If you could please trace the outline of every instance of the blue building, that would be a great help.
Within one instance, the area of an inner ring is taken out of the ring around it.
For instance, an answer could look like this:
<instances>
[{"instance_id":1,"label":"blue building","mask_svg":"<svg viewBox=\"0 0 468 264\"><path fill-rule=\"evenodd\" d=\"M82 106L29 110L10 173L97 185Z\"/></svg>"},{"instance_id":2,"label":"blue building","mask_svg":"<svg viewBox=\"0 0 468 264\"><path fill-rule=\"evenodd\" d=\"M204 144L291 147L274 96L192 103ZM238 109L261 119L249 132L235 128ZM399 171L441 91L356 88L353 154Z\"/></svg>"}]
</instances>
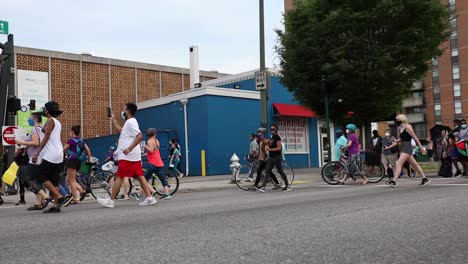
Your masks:
<instances>
[{"instance_id":1,"label":"blue building","mask_svg":"<svg viewBox=\"0 0 468 264\"><path fill-rule=\"evenodd\" d=\"M248 135L256 132L260 122L260 93L255 90L255 70L247 73L223 77L212 81L203 82L201 87L192 89L165 97L138 103L139 110L136 116L142 131L152 127L158 129L158 137L162 146L162 157L166 156L168 141L170 137L178 137L181 146L183 170L191 175L202 175L202 150L205 154L206 175L229 174L230 157L235 153L242 159L248 152L249 143ZM297 104L292 95L281 83L277 73L270 71L270 86L267 113L268 124L275 123L279 125L279 134L286 145L286 158L289 165L294 168L318 167L321 163L321 141L319 123L313 112ZM110 145L117 136L112 136L90 140L101 141L91 145ZM95 149L100 153L104 150ZM106 144L101 143L106 140Z\"/></svg>"}]
</instances>

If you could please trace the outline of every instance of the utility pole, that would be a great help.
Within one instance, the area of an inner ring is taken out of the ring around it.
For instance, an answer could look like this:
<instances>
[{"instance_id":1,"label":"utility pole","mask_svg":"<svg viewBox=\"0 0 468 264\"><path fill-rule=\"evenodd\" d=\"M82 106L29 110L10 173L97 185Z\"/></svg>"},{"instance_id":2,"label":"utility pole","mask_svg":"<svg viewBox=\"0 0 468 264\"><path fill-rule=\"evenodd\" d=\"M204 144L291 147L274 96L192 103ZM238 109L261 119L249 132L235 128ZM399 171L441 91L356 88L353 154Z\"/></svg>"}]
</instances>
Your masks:
<instances>
[{"instance_id":1,"label":"utility pole","mask_svg":"<svg viewBox=\"0 0 468 264\"><path fill-rule=\"evenodd\" d=\"M332 161L331 160L331 148L330 131L330 127L329 108L329 103L328 92L326 88L326 79L325 75L322 75L321 84L321 89L325 96L325 109L326 123L327 139L327 143L328 147L327 148L328 162Z\"/></svg>"},{"instance_id":2,"label":"utility pole","mask_svg":"<svg viewBox=\"0 0 468 264\"><path fill-rule=\"evenodd\" d=\"M259 0L259 20L260 30L259 28L260 36L260 71L263 72L266 70L265 63L265 48L264 25L264 0ZM266 87L260 91L261 98L260 102L261 104L260 109L261 107L261 127L267 128L267 97L269 88L268 85ZM267 73L267 78L269 78L268 74ZM269 83L267 80L267 85Z\"/></svg>"}]
</instances>

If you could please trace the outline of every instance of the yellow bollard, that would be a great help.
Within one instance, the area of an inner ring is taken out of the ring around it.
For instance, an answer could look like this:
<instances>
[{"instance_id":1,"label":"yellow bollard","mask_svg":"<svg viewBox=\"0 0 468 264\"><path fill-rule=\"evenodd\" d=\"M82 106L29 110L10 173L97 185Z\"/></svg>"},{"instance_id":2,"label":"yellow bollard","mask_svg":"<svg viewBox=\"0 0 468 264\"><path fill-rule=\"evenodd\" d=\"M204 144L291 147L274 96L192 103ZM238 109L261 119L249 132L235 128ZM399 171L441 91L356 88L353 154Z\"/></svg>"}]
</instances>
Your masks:
<instances>
[{"instance_id":1,"label":"yellow bollard","mask_svg":"<svg viewBox=\"0 0 468 264\"><path fill-rule=\"evenodd\" d=\"M205 150L201 150L201 164L202 176L206 176L206 163L205 154L206 154Z\"/></svg>"}]
</instances>

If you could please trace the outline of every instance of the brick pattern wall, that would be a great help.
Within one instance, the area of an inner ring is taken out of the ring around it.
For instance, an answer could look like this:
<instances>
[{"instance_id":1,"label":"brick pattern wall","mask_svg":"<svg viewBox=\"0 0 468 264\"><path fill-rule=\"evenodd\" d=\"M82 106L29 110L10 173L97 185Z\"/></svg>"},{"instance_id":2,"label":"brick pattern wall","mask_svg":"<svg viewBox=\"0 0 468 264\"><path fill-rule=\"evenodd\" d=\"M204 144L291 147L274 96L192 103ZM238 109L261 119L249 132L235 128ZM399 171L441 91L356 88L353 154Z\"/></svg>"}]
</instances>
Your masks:
<instances>
[{"instance_id":1,"label":"brick pattern wall","mask_svg":"<svg viewBox=\"0 0 468 264\"><path fill-rule=\"evenodd\" d=\"M135 71L133 68L129 68L117 66L111 66L111 82L112 104L112 108L113 112L117 117L117 121L123 126L123 120L119 117L120 113L128 102L135 102ZM117 133L114 127L113 129L113 133Z\"/></svg>"},{"instance_id":2,"label":"brick pattern wall","mask_svg":"<svg viewBox=\"0 0 468 264\"><path fill-rule=\"evenodd\" d=\"M83 111L83 137L87 138L109 134L112 127L112 133L116 133L115 129L109 124L106 109L109 105L109 93L111 93L112 109L119 123L124 124L120 118L120 112L127 102L139 102L159 98L162 89L163 96L188 90L190 85L190 79L188 74L183 75L178 73L161 72L161 81L159 71L136 69L137 77L137 94L135 88L135 68L116 66L111 66L111 88L109 92L109 65L83 62L82 67ZM59 119L62 124L62 140L68 139L71 126L80 123L81 114L80 95L80 61L51 58L51 99L57 101L64 112ZM45 57L17 54L17 69L25 70L49 72L49 59ZM206 81L216 78L200 76L200 81Z\"/></svg>"},{"instance_id":3,"label":"brick pattern wall","mask_svg":"<svg viewBox=\"0 0 468 264\"><path fill-rule=\"evenodd\" d=\"M163 96L167 96L171 94L182 92L182 86L181 88L182 82L182 78L181 74L172 73L166 72L162 72L162 82Z\"/></svg>"},{"instance_id":4,"label":"brick pattern wall","mask_svg":"<svg viewBox=\"0 0 468 264\"><path fill-rule=\"evenodd\" d=\"M80 64L78 61L74 61L58 59L52 59L51 64L51 99L58 102L63 113L59 118L62 125L62 140L65 141L69 136L69 131L71 130L71 126L76 125L80 125L81 115L80 90Z\"/></svg>"},{"instance_id":5,"label":"brick pattern wall","mask_svg":"<svg viewBox=\"0 0 468 264\"><path fill-rule=\"evenodd\" d=\"M18 54L16 63L17 65L17 69L34 71L47 72L48 72L49 67L48 62L48 58L46 57L42 57L27 55L19 55Z\"/></svg>"},{"instance_id":6,"label":"brick pattern wall","mask_svg":"<svg viewBox=\"0 0 468 264\"><path fill-rule=\"evenodd\" d=\"M109 69L108 65L89 63L82 63L83 81L83 137L87 138L96 136L109 134L109 129L110 125L108 121L106 107L109 107Z\"/></svg>"},{"instance_id":7,"label":"brick pattern wall","mask_svg":"<svg viewBox=\"0 0 468 264\"><path fill-rule=\"evenodd\" d=\"M141 69L137 69L138 89L138 101L141 102L161 97L160 96L160 76L159 71L153 71Z\"/></svg>"}]
</instances>

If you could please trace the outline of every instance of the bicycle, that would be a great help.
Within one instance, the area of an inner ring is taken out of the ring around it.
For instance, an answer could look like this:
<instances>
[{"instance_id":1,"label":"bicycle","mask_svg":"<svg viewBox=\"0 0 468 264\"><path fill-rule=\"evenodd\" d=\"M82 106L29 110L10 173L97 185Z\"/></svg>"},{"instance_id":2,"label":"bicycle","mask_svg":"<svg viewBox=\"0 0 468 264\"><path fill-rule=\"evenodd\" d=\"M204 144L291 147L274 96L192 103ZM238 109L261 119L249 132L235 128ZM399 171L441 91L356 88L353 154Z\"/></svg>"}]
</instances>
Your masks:
<instances>
[{"instance_id":1,"label":"bicycle","mask_svg":"<svg viewBox=\"0 0 468 264\"><path fill-rule=\"evenodd\" d=\"M170 169L162 170L162 174L164 178L165 177L168 182L169 192L172 197L175 194L179 188L179 179L175 172ZM150 185L155 191L154 195L164 196L164 188L161 182L156 174L152 174L152 178L150 180ZM130 178L129 181L130 186L129 187L128 195L133 197L132 192L134 186L137 191L136 185L137 186L133 178ZM114 176L107 179L108 185L112 187L116 178L115 174ZM123 193L121 190L119 193Z\"/></svg>"},{"instance_id":2,"label":"bicycle","mask_svg":"<svg viewBox=\"0 0 468 264\"><path fill-rule=\"evenodd\" d=\"M107 179L114 176L113 172L107 171L102 170L98 171L98 162L97 160L91 163L88 162L84 163L90 167L87 173L81 171L77 171L76 182L81 186L85 193L81 195L83 199L90 193L95 199L99 198L103 198L107 197L111 195L111 191L109 186L107 182ZM65 173L66 176L66 170Z\"/></svg>"},{"instance_id":3,"label":"bicycle","mask_svg":"<svg viewBox=\"0 0 468 264\"><path fill-rule=\"evenodd\" d=\"M257 170L260 162L258 161L252 161L248 164L244 165L238 168L235 173L235 182L238 187L242 190L249 191L256 190L254 185L257 174ZM289 166L285 160L282 160L283 170L288 178L289 184L290 186L294 181L294 170ZM279 174L275 166L272 172L275 175L279 182L277 183L274 182L271 177L270 177L268 182L273 184L277 188L282 187L281 182L281 177L278 178ZM265 168L262 172L260 183L261 183L265 180L266 170ZM268 157L267 160L268 163Z\"/></svg>"},{"instance_id":4,"label":"bicycle","mask_svg":"<svg viewBox=\"0 0 468 264\"><path fill-rule=\"evenodd\" d=\"M343 152L339 161L334 161L326 163L322 168L321 172L321 176L323 180L327 183L331 185L335 185L339 184L344 177L348 170L347 167L348 158ZM366 174L369 183L378 183L384 178L385 174L385 170L383 164L373 165L375 164L367 164L364 157L365 168ZM358 176L351 175L352 179L355 181Z\"/></svg>"}]
</instances>

